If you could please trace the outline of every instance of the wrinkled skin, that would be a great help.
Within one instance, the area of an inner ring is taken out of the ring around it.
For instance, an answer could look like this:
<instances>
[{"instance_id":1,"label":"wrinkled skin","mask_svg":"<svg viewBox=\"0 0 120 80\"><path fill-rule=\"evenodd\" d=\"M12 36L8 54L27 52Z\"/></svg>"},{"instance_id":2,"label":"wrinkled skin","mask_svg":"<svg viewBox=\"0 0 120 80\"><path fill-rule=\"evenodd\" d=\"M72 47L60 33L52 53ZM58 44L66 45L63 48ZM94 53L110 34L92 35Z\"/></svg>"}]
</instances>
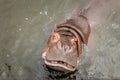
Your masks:
<instances>
[{"instance_id":1,"label":"wrinkled skin","mask_svg":"<svg viewBox=\"0 0 120 80\"><path fill-rule=\"evenodd\" d=\"M45 48L42 56L44 60L45 64L51 68L62 71L67 72L75 71L78 65L80 57L80 55L82 52L82 44L87 44L88 39L90 32L90 27L87 21L87 20L88 19L83 16L76 16L72 18L65 21L64 23L57 25L56 29L53 31L51 35Z\"/></svg>"}]
</instances>

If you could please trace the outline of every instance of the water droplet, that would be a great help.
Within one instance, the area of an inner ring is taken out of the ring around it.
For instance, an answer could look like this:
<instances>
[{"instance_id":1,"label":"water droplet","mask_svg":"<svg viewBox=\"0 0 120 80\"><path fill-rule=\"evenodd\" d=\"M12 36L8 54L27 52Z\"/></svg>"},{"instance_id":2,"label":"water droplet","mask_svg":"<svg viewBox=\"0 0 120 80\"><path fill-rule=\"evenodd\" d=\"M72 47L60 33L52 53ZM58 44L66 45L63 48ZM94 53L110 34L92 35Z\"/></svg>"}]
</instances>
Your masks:
<instances>
[{"instance_id":1,"label":"water droplet","mask_svg":"<svg viewBox=\"0 0 120 80\"><path fill-rule=\"evenodd\" d=\"M10 57L9 53L8 55L7 53L6 57Z\"/></svg>"},{"instance_id":2,"label":"water droplet","mask_svg":"<svg viewBox=\"0 0 120 80\"><path fill-rule=\"evenodd\" d=\"M20 31L23 29L19 28L19 32Z\"/></svg>"},{"instance_id":3,"label":"water droplet","mask_svg":"<svg viewBox=\"0 0 120 80\"><path fill-rule=\"evenodd\" d=\"M113 23L112 26L113 29L118 29L119 27L119 25L115 23Z\"/></svg>"},{"instance_id":4,"label":"water droplet","mask_svg":"<svg viewBox=\"0 0 120 80\"><path fill-rule=\"evenodd\" d=\"M25 20L28 20L28 18L25 18Z\"/></svg>"},{"instance_id":5,"label":"water droplet","mask_svg":"<svg viewBox=\"0 0 120 80\"><path fill-rule=\"evenodd\" d=\"M44 15L47 15L47 11L43 12L46 14Z\"/></svg>"},{"instance_id":6,"label":"water droplet","mask_svg":"<svg viewBox=\"0 0 120 80\"><path fill-rule=\"evenodd\" d=\"M42 14L42 12L39 13Z\"/></svg>"}]
</instances>

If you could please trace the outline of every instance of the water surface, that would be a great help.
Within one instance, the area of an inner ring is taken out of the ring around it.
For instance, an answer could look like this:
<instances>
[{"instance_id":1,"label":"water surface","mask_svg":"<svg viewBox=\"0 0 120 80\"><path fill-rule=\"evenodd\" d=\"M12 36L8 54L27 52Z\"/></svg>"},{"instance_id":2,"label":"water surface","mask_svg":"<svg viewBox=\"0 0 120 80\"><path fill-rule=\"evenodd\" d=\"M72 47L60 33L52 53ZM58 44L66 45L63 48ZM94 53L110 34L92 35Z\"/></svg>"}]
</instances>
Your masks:
<instances>
[{"instance_id":1,"label":"water surface","mask_svg":"<svg viewBox=\"0 0 120 80\"><path fill-rule=\"evenodd\" d=\"M91 79L120 79L120 47L120 6L116 9L106 18L105 19L104 24L100 24L95 27L92 27L92 32L89 39L88 47L84 47L83 53L80 60L79 66L76 72L70 75L64 75L58 72L50 70L47 69L44 64L41 55L42 55L42 51L44 47L51 32L55 27L54 25L59 23L61 22L73 12L77 5L82 6L86 3L86 0L85 1L81 0L31 0L0 0L0 80L55 80L53 79L62 80L70 80Z\"/></svg>"}]
</instances>

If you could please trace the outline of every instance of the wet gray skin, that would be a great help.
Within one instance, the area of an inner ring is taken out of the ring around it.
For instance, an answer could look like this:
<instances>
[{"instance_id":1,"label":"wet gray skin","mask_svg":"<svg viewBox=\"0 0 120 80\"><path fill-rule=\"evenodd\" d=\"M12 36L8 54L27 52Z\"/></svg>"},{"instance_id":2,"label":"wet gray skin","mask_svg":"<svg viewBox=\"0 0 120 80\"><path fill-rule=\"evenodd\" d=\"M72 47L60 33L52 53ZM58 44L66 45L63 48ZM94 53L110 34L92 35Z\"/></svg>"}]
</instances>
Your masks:
<instances>
[{"instance_id":1,"label":"wet gray skin","mask_svg":"<svg viewBox=\"0 0 120 80\"><path fill-rule=\"evenodd\" d=\"M94 4L92 8L87 9L89 6L89 1L92 3L92 1L90 0L36 0L0 0L0 80L68 80L93 79L91 80L102 79L107 80L120 79L120 24L120 0L107 0L106 4L104 0L98 0L103 4L97 5L99 4ZM87 48L85 45L84 47L81 56L80 61L77 68L77 72L69 76L65 76L61 74L50 69L48 69L44 66L44 62L42 58L42 53L44 48L51 33L55 28L55 24L61 23L64 19L70 16L71 16L72 11L73 13L79 5L79 10L83 9L84 5L88 5L86 9L88 10L86 15L88 19L92 26L91 31L90 37L89 38ZM111 3L107 3L110 1L112 1ZM60 75L59 77L57 76Z\"/></svg>"}]
</instances>

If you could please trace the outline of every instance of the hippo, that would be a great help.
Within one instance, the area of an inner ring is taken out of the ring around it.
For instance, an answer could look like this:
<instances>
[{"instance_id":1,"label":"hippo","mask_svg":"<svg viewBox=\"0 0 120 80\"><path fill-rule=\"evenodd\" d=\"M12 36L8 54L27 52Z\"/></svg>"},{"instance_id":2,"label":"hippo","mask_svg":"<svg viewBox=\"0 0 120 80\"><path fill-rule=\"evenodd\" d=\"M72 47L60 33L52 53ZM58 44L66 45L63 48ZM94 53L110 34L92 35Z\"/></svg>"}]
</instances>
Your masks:
<instances>
[{"instance_id":1,"label":"hippo","mask_svg":"<svg viewBox=\"0 0 120 80\"><path fill-rule=\"evenodd\" d=\"M86 17L82 15L79 15L72 17L57 25L56 26L55 30L52 32L50 36L46 46L42 55L42 59L43 58L46 65L51 68L56 70L68 72L75 71L78 65L80 58L80 56L82 52L82 44L86 44L87 46L89 36L90 34L90 30L91 32L90 26Z\"/></svg>"}]
</instances>

